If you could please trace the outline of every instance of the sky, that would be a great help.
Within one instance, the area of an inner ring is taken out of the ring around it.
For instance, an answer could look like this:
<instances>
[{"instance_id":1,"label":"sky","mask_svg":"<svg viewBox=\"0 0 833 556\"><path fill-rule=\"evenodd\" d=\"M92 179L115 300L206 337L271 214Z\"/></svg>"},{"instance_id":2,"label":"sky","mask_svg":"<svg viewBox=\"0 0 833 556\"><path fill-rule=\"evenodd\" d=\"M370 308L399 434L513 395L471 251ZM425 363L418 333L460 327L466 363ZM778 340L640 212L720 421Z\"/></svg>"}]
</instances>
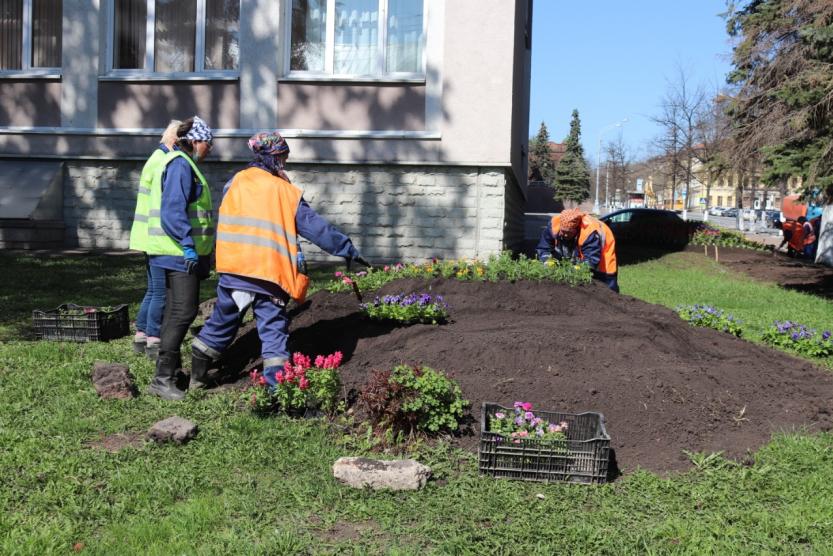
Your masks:
<instances>
[{"instance_id":1,"label":"sky","mask_svg":"<svg viewBox=\"0 0 833 556\"><path fill-rule=\"evenodd\" d=\"M595 164L600 133L604 142L616 139L616 134L621 132L623 140L636 158L651 154L650 143L661 131L649 118L657 114L662 97L680 66L690 75L691 82L712 90L723 85L730 66L731 47L725 31L725 21L718 15L726 10L725 0L535 0L534 4L533 27L530 126L529 137L536 135L542 121L546 123L552 141L561 142L568 134L571 113L574 108L579 110L582 127L582 142L587 157ZM619 128L604 129L625 118L629 120Z\"/></svg>"}]
</instances>

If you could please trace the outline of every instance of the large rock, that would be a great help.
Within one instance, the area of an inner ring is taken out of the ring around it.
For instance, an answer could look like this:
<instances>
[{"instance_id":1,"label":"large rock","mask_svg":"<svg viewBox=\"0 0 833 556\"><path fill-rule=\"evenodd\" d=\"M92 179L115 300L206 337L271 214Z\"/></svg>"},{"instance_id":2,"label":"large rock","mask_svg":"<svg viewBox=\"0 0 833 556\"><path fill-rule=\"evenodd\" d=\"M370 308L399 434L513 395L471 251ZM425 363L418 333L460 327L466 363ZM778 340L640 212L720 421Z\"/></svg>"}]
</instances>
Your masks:
<instances>
[{"instance_id":1,"label":"large rock","mask_svg":"<svg viewBox=\"0 0 833 556\"><path fill-rule=\"evenodd\" d=\"M158 443L173 442L177 444L184 444L193 438L197 433L197 425L189 420L176 416L172 416L156 423L148 430L148 437Z\"/></svg>"},{"instance_id":2,"label":"large rock","mask_svg":"<svg viewBox=\"0 0 833 556\"><path fill-rule=\"evenodd\" d=\"M101 398L110 399L128 399L136 397L137 391L131 375L127 366L120 364L103 362L99 361L94 363L92 374L92 380L95 390Z\"/></svg>"},{"instance_id":3,"label":"large rock","mask_svg":"<svg viewBox=\"0 0 833 556\"><path fill-rule=\"evenodd\" d=\"M376 490L384 489L395 490L418 490L424 486L431 473L430 468L414 460L407 459L403 460L382 461L359 457L342 457L337 460L333 466L333 475L342 482L356 488L362 488L369 487Z\"/></svg>"}]
</instances>

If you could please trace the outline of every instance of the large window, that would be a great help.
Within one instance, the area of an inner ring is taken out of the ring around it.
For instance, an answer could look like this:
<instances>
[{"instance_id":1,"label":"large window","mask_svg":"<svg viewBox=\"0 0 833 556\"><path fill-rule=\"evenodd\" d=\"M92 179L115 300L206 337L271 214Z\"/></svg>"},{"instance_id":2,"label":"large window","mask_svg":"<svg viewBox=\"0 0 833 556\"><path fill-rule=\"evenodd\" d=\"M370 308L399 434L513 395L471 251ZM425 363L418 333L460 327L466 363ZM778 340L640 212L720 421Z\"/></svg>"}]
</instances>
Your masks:
<instances>
[{"instance_id":1,"label":"large window","mask_svg":"<svg viewBox=\"0 0 833 556\"><path fill-rule=\"evenodd\" d=\"M292 74L315 74L352 77L359 76L377 77L418 76L424 75L423 55L425 38L424 0L293 0L291 12L290 52L289 69Z\"/></svg>"},{"instance_id":2,"label":"large window","mask_svg":"<svg viewBox=\"0 0 833 556\"><path fill-rule=\"evenodd\" d=\"M0 72L16 72L55 70L61 66L62 13L62 0L0 0Z\"/></svg>"},{"instance_id":3,"label":"large window","mask_svg":"<svg viewBox=\"0 0 833 556\"><path fill-rule=\"evenodd\" d=\"M239 52L239 24L240 0L113 0L110 68L115 73L209 73L236 72L238 68Z\"/></svg>"}]
</instances>

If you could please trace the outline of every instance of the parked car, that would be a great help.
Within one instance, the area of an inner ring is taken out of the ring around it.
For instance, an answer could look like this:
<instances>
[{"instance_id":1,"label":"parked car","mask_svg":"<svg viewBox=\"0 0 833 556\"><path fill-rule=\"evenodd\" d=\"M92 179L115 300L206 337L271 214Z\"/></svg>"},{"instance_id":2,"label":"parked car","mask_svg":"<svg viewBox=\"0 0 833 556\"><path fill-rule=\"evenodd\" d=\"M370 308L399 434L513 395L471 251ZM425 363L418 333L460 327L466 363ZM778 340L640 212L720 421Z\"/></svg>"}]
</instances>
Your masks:
<instances>
[{"instance_id":1,"label":"parked car","mask_svg":"<svg viewBox=\"0 0 833 556\"><path fill-rule=\"evenodd\" d=\"M764 213L764 221L769 228L775 228L777 227L776 223L780 222L782 217L781 211L777 210L765 210Z\"/></svg>"},{"instance_id":2,"label":"parked car","mask_svg":"<svg viewBox=\"0 0 833 556\"><path fill-rule=\"evenodd\" d=\"M711 207L709 210L709 214L715 216L722 216L723 214L727 209L723 207Z\"/></svg>"},{"instance_id":3,"label":"parked car","mask_svg":"<svg viewBox=\"0 0 833 556\"><path fill-rule=\"evenodd\" d=\"M618 246L629 246L633 245L650 246L675 249L684 247L688 242L693 227L674 212L668 210L648 209L624 209L606 215L601 218L612 230Z\"/></svg>"},{"instance_id":4,"label":"parked car","mask_svg":"<svg viewBox=\"0 0 833 556\"><path fill-rule=\"evenodd\" d=\"M726 217L737 217L738 212L738 208L728 208L728 209L724 211L721 215L721 216Z\"/></svg>"}]
</instances>

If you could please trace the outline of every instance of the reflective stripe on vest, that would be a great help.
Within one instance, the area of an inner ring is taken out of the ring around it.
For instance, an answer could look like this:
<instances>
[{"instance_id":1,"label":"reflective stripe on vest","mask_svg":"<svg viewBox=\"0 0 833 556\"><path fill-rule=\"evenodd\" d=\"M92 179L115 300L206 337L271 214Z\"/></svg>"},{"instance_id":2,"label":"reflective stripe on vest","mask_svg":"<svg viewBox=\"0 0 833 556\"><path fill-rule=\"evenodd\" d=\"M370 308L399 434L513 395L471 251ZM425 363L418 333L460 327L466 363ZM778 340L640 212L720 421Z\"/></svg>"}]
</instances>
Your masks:
<instances>
[{"instance_id":1,"label":"reflective stripe on vest","mask_svg":"<svg viewBox=\"0 0 833 556\"><path fill-rule=\"evenodd\" d=\"M310 280L298 270L298 241L295 218L302 194L301 189L261 169L252 167L239 172L234 177L220 205L217 233L216 266L218 272L259 279L276 284L294 299L303 303Z\"/></svg>"},{"instance_id":2,"label":"reflective stripe on vest","mask_svg":"<svg viewBox=\"0 0 833 556\"><path fill-rule=\"evenodd\" d=\"M154 174L151 186L150 205L148 212L148 248L146 252L151 255L165 255L182 256L183 250L179 243L167 235L162 226L161 219L162 191L162 176L168 164L178 157L182 157L188 162L201 185L202 190L199 198L194 202L189 204L187 209L190 224L192 228L191 235L195 245L195 251L200 255L207 255L212 252L215 232L212 217L212 205L210 192L207 181L192 159L181 151L170 151L165 157L164 163Z\"/></svg>"},{"instance_id":3,"label":"reflective stripe on vest","mask_svg":"<svg viewBox=\"0 0 833 556\"><path fill-rule=\"evenodd\" d=\"M148 243L148 226L147 228L150 202L150 194L153 177L158 168L164 168L166 157L166 153L160 148L156 148L144 165L141 173L133 222L130 235L129 248L142 251L147 251Z\"/></svg>"},{"instance_id":4,"label":"reflective stripe on vest","mask_svg":"<svg viewBox=\"0 0 833 556\"><path fill-rule=\"evenodd\" d=\"M594 231L600 236L601 250L599 264L596 271L607 274L616 274L618 267L615 252L615 238L611 229L603 222L595 218L588 215L583 215L581 222L579 234L577 241L577 249L580 260L584 260L584 256L580 248L587 240ZM560 229L560 215L555 215L551 221L551 233L556 237Z\"/></svg>"}]
</instances>

